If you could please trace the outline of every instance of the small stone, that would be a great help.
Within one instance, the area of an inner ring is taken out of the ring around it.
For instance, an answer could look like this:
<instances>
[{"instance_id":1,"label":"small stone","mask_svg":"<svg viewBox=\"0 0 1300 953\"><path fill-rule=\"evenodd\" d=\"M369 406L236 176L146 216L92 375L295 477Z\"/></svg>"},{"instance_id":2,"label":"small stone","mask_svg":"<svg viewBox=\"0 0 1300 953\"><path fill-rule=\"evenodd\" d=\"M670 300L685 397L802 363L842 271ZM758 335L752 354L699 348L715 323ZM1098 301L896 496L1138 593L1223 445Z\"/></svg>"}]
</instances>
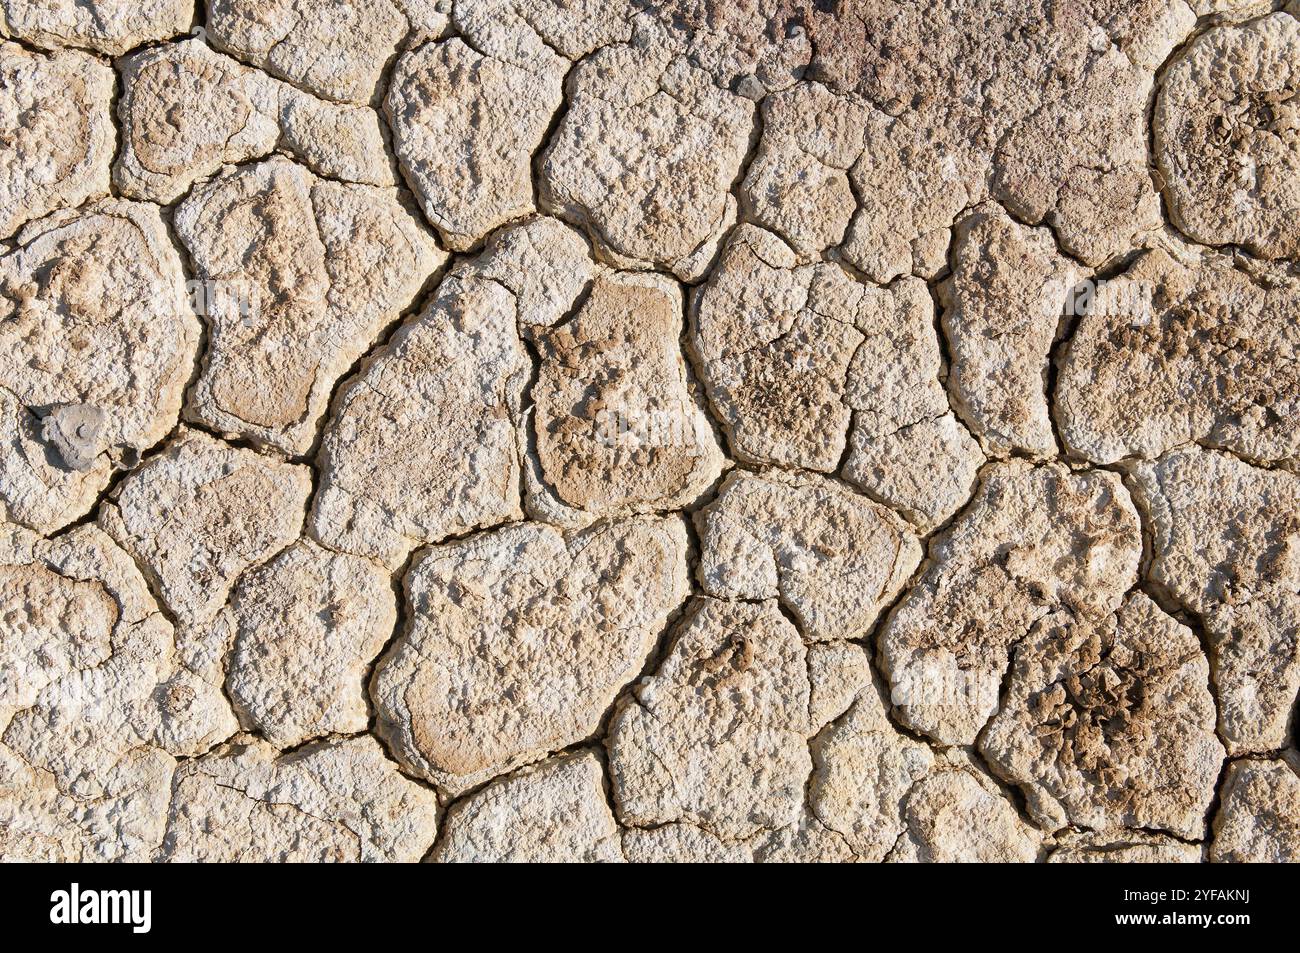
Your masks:
<instances>
[{"instance_id":1,"label":"small stone","mask_svg":"<svg viewBox=\"0 0 1300 953\"><path fill-rule=\"evenodd\" d=\"M826 263L798 265L795 253L774 234L744 224L733 233L712 276L695 296L691 339L711 405L727 431L732 452L743 461L833 472L844 457L846 441L851 447L843 475L927 530L949 516L968 499L982 456L973 438L952 417L940 377L942 361L929 292L922 281L907 278L886 289L858 283L841 267Z\"/></svg>"},{"instance_id":2,"label":"small stone","mask_svg":"<svg viewBox=\"0 0 1300 953\"><path fill-rule=\"evenodd\" d=\"M855 412L854 428L876 438L928 419L933 419L950 412L942 381L943 361L934 320L934 303L923 281L904 277L885 290L863 285L860 291L847 284L828 285L843 294L855 305L854 321L865 337L849 368L846 399Z\"/></svg>"},{"instance_id":3,"label":"small stone","mask_svg":"<svg viewBox=\"0 0 1300 953\"><path fill-rule=\"evenodd\" d=\"M30 407L86 404L103 413L100 441L103 446L126 444L142 451L160 440L174 424L197 344L199 326L185 304L182 265L155 208L137 203L103 200L78 211L64 211L28 225L18 236L18 247L0 259L0 384Z\"/></svg>"},{"instance_id":4,"label":"small stone","mask_svg":"<svg viewBox=\"0 0 1300 953\"><path fill-rule=\"evenodd\" d=\"M53 409L44 419L41 432L42 438L57 452L64 463L70 469L82 472L89 470L95 465L96 459L103 450L102 437L105 420L105 414L96 407L82 404L68 404Z\"/></svg>"},{"instance_id":5,"label":"small stone","mask_svg":"<svg viewBox=\"0 0 1300 953\"><path fill-rule=\"evenodd\" d=\"M0 443L5 449L0 454L0 518L46 534L54 532L92 510L108 481L114 465L106 453L87 457L85 470L69 468L66 460L44 434L42 420L12 397L10 392L0 387Z\"/></svg>"},{"instance_id":6,"label":"small stone","mask_svg":"<svg viewBox=\"0 0 1300 953\"><path fill-rule=\"evenodd\" d=\"M809 644L807 657L810 685L810 717L812 725L824 727L847 713L867 686L874 686L869 652L858 642L834 641Z\"/></svg>"},{"instance_id":7,"label":"small stone","mask_svg":"<svg viewBox=\"0 0 1300 953\"><path fill-rule=\"evenodd\" d=\"M27 412L47 418L39 431L25 440L27 463L14 453L0 465L0 497L14 518L49 533L85 515L115 467L132 465L135 456L159 443L176 424L187 382L194 369L200 327L188 304L180 258L155 207L139 203L103 200L30 223L19 235L15 247L0 256L0 386L13 400L6 415L16 435L28 432Z\"/></svg>"},{"instance_id":8,"label":"small stone","mask_svg":"<svg viewBox=\"0 0 1300 953\"><path fill-rule=\"evenodd\" d=\"M430 860L444 863L623 863L620 833L606 800L602 765L591 750L548 760L490 785L452 807L442 821L443 834Z\"/></svg>"},{"instance_id":9,"label":"small stone","mask_svg":"<svg viewBox=\"0 0 1300 953\"><path fill-rule=\"evenodd\" d=\"M451 25L453 6L453 0L393 0L394 4L401 10L408 23L410 31L406 39L406 46L411 47L426 41L443 37L448 31Z\"/></svg>"}]
</instances>

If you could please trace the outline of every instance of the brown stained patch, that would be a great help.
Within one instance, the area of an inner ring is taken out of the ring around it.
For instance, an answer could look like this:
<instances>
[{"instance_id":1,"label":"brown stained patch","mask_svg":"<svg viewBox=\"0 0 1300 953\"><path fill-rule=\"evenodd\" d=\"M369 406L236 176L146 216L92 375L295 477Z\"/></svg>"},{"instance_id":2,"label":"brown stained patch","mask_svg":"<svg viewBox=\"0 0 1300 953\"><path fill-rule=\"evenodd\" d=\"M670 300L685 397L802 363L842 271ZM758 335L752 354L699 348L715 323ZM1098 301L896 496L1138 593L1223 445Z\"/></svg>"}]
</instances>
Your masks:
<instances>
[{"instance_id":1,"label":"brown stained patch","mask_svg":"<svg viewBox=\"0 0 1300 953\"><path fill-rule=\"evenodd\" d=\"M543 477L563 503L596 514L679 505L702 493L720 470L720 454L708 423L690 391L678 343L681 333L679 292L671 286L624 276L597 279L581 311L569 322L537 335L542 364L533 393L537 426L537 451Z\"/></svg>"},{"instance_id":2,"label":"brown stained patch","mask_svg":"<svg viewBox=\"0 0 1300 953\"><path fill-rule=\"evenodd\" d=\"M1214 732L1214 703L1207 688L1209 666L1196 637L1140 594L1129 597L1117 615L1108 619L1037 626L1017 649L1004 704L980 738L980 746L998 772L1025 789L1034 818L1051 829L1068 823L1095 829L1134 827L1164 829L1182 837L1201 837L1224 749Z\"/></svg>"}]
</instances>

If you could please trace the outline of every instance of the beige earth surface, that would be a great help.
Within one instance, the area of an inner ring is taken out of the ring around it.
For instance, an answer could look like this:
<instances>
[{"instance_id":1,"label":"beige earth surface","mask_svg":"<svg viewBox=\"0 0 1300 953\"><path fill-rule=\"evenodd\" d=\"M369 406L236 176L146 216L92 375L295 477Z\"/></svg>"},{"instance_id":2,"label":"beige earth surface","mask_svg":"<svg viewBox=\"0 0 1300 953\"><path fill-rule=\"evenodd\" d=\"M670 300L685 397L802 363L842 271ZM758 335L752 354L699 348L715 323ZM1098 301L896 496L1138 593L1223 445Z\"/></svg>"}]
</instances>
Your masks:
<instances>
[{"instance_id":1,"label":"beige earth surface","mask_svg":"<svg viewBox=\"0 0 1300 953\"><path fill-rule=\"evenodd\" d=\"M575 862L1233 862L1300 861L1300 6L1267 0L366 0L0 0L0 860Z\"/></svg>"}]
</instances>

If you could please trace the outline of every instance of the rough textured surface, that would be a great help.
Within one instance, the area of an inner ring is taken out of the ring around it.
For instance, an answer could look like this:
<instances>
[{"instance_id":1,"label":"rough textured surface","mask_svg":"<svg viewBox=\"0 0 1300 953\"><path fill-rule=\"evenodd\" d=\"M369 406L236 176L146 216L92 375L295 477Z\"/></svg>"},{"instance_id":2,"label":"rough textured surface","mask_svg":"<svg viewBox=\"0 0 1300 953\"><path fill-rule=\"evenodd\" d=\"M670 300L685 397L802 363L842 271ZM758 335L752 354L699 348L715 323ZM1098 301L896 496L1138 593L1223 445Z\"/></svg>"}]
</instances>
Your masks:
<instances>
[{"instance_id":1,"label":"rough textured surface","mask_svg":"<svg viewBox=\"0 0 1300 953\"><path fill-rule=\"evenodd\" d=\"M149 205L105 199L77 211L65 210L31 223L19 233L15 248L0 257L0 384L8 449L0 459L0 501L7 518L42 532L52 532L85 515L115 468L127 467L166 436L176 423L186 382L193 372L200 328L186 301L182 264L157 210Z\"/></svg>"},{"instance_id":2,"label":"rough textured surface","mask_svg":"<svg viewBox=\"0 0 1300 953\"><path fill-rule=\"evenodd\" d=\"M444 836L430 859L436 862L610 863L623 861L619 832L605 797L603 768L597 756L590 751L553 759L492 784L456 805L443 820Z\"/></svg>"},{"instance_id":3,"label":"rough textured surface","mask_svg":"<svg viewBox=\"0 0 1300 953\"><path fill-rule=\"evenodd\" d=\"M711 404L726 429L732 454L747 462L794 466L826 472L835 469L841 459L851 411L846 402L845 376L864 335L855 325L855 306L868 291L835 265L797 265L794 252L773 234L745 224L732 235L712 276L695 298L692 337Z\"/></svg>"},{"instance_id":4,"label":"rough textured surface","mask_svg":"<svg viewBox=\"0 0 1300 953\"><path fill-rule=\"evenodd\" d=\"M811 746L814 768L808 792L811 809L821 822L841 834L857 855L871 862L885 861L904 832L903 801L935 765L935 755L926 744L898 731L887 716L887 706L877 686L868 683L844 715L817 735Z\"/></svg>"},{"instance_id":5,"label":"rough textured surface","mask_svg":"<svg viewBox=\"0 0 1300 953\"><path fill-rule=\"evenodd\" d=\"M1130 269L1100 289L1070 340L1061 362L1056 409L1064 442L1073 453L1102 464L1133 456L1150 458L1191 441L1224 447L1250 460L1296 466L1300 456L1300 329L1293 317L1300 299L1300 279L1266 271L1256 274L1239 269L1224 256L1208 253L1192 264L1182 264L1163 250L1144 254Z\"/></svg>"},{"instance_id":6,"label":"rough textured surface","mask_svg":"<svg viewBox=\"0 0 1300 953\"><path fill-rule=\"evenodd\" d=\"M109 166L115 146L115 132L111 124L110 107L114 84L113 72L88 55L73 51L44 54L30 52L16 43L0 43L0 138L6 148L0 173L0 237L8 237L23 224L57 209L79 205L88 198L106 195L109 189Z\"/></svg>"},{"instance_id":7,"label":"rough textured surface","mask_svg":"<svg viewBox=\"0 0 1300 953\"><path fill-rule=\"evenodd\" d=\"M1039 456L1053 456L1057 450L1047 398L1049 353L1066 312L1068 293L1081 277L1077 267L1059 253L1048 229L1020 226L996 205L987 203L958 223L952 250L952 276L940 287L944 305L943 328L954 358L949 385L961 416L990 452L1002 455L1017 451Z\"/></svg>"},{"instance_id":8,"label":"rough textured surface","mask_svg":"<svg viewBox=\"0 0 1300 953\"><path fill-rule=\"evenodd\" d=\"M279 748L295 747L314 737L365 731L369 722L365 683L370 664L393 633L397 615L397 599L386 572L363 558L329 552L307 539L289 547L269 562L243 575L213 626L219 639L232 647L227 684L230 698L241 718Z\"/></svg>"},{"instance_id":9,"label":"rough textured surface","mask_svg":"<svg viewBox=\"0 0 1300 953\"><path fill-rule=\"evenodd\" d=\"M1048 863L1135 863L1139 864L1198 863L1203 860L1203 848L1197 844L1189 844L1166 835L1146 834L1139 832L1127 832L1118 837L1101 834L1088 834L1063 838L1063 844L1051 853Z\"/></svg>"},{"instance_id":10,"label":"rough textured surface","mask_svg":"<svg viewBox=\"0 0 1300 953\"><path fill-rule=\"evenodd\" d=\"M310 484L308 470L242 449L235 449L202 433L182 431L176 440L123 481L112 498L101 507L98 523L137 561L159 595L162 609L175 621L177 649L185 665L211 683L222 684L230 634L213 625L240 573L271 557L294 540L301 528Z\"/></svg>"},{"instance_id":11,"label":"rough textured surface","mask_svg":"<svg viewBox=\"0 0 1300 953\"><path fill-rule=\"evenodd\" d=\"M384 106L394 134L394 149L410 182L422 198L424 210L450 248L463 251L476 245L492 230L533 210L534 188L531 177L531 155L539 148L561 100L561 85L567 64L556 55L519 62L482 55L459 38L430 44L401 57Z\"/></svg>"},{"instance_id":12,"label":"rough textured surface","mask_svg":"<svg viewBox=\"0 0 1300 953\"><path fill-rule=\"evenodd\" d=\"M608 743L614 797L620 821L637 828L685 821L721 838L734 841L793 823L797 818L811 764L806 738L811 732L806 652L797 632L772 601L748 603L698 599L674 636L669 654L654 675L638 684L613 718Z\"/></svg>"},{"instance_id":13,"label":"rough textured surface","mask_svg":"<svg viewBox=\"0 0 1300 953\"><path fill-rule=\"evenodd\" d=\"M970 506L931 546L929 568L890 617L881 634L880 661L891 687L891 700L902 723L944 744L971 744L1000 705L1000 688L1014 650L1040 625L1055 618L1097 619L1117 610L1124 594L1136 581L1142 546L1138 517L1119 477L1101 470L1075 474L1056 463L1034 467L1015 461L992 465Z\"/></svg>"},{"instance_id":14,"label":"rough textured surface","mask_svg":"<svg viewBox=\"0 0 1300 953\"><path fill-rule=\"evenodd\" d=\"M1296 717L1300 678L1300 128L1300 0L204 0L0 0L0 858L41 860L835 863L1260 861L1298 858Z\"/></svg>"},{"instance_id":15,"label":"rough textured surface","mask_svg":"<svg viewBox=\"0 0 1300 953\"><path fill-rule=\"evenodd\" d=\"M1209 666L1194 635L1140 593L1130 596L1116 615L1098 622L1040 619L1015 649L1010 678L997 712L978 742L994 769L1024 790L1030 813L1049 831L1069 825L1103 831L1121 828L1164 830L1188 839L1200 839L1225 750L1214 734L1214 702L1208 688Z\"/></svg>"},{"instance_id":16,"label":"rough textured surface","mask_svg":"<svg viewBox=\"0 0 1300 953\"><path fill-rule=\"evenodd\" d=\"M409 29L400 1L374 0L361 4L332 3L321 0L212 0L208 5L208 32L215 46L278 77L326 99L366 104L376 97L382 71Z\"/></svg>"},{"instance_id":17,"label":"rough textured surface","mask_svg":"<svg viewBox=\"0 0 1300 953\"><path fill-rule=\"evenodd\" d=\"M1041 834L1019 816L1011 800L986 776L954 756L910 789L901 803L905 832L887 859L893 863L1026 863L1038 860L1041 850Z\"/></svg>"},{"instance_id":18,"label":"rough textured surface","mask_svg":"<svg viewBox=\"0 0 1300 953\"><path fill-rule=\"evenodd\" d=\"M1240 244L1264 258L1295 258L1300 252L1300 224L1295 213L1300 204L1300 119L1295 98L1300 87L1300 20L1284 12L1246 23L1209 30L1194 41L1167 70L1153 116L1155 154L1174 223L1194 240L1210 245Z\"/></svg>"},{"instance_id":19,"label":"rough textured surface","mask_svg":"<svg viewBox=\"0 0 1300 953\"><path fill-rule=\"evenodd\" d=\"M628 275L597 279L576 317L536 336L542 364L531 395L535 403L536 451L543 479L566 505L599 515L627 510L672 509L692 503L718 476L724 463L708 418L691 392L678 342L682 332L680 292L674 283Z\"/></svg>"},{"instance_id":20,"label":"rough textured surface","mask_svg":"<svg viewBox=\"0 0 1300 953\"><path fill-rule=\"evenodd\" d=\"M711 405L726 430L732 452L742 461L832 472L843 463L845 477L927 530L940 523L968 499L982 457L974 440L951 415L941 379L942 359L933 324L933 303L923 282L906 279L884 289L854 279L845 269L829 263L798 264L796 253L777 236L749 224L734 231L714 272L695 298L691 339Z\"/></svg>"},{"instance_id":21,"label":"rough textured surface","mask_svg":"<svg viewBox=\"0 0 1300 953\"><path fill-rule=\"evenodd\" d=\"M124 481L113 499L101 510L100 522L154 577L169 611L186 624L205 623L223 606L229 586L243 569L270 556L294 539L301 525L310 482L306 469L243 449L235 449L198 431L182 432L179 438Z\"/></svg>"},{"instance_id":22,"label":"rough textured surface","mask_svg":"<svg viewBox=\"0 0 1300 953\"><path fill-rule=\"evenodd\" d=\"M1228 767L1219 811L1214 820L1215 837L1210 848L1211 860L1222 862L1294 863L1300 860L1300 770L1293 751L1281 760L1244 760L1235 762Z\"/></svg>"},{"instance_id":23,"label":"rough textured surface","mask_svg":"<svg viewBox=\"0 0 1300 953\"><path fill-rule=\"evenodd\" d=\"M842 246L846 257L878 282L906 274L935 275L942 267L949 229L961 212L992 194L1024 221L1050 223L1069 252L1093 265L1125 251L1160 224L1160 206L1147 169L1146 110L1156 69L1194 26L1194 13L1180 0L1156 0L1135 6L1125 0L1104 0L1062 8L1048 0L927 0L913 4L863 4L845 8L810 5L806 28L815 53L807 71L840 98L866 105L864 144L848 174L858 205Z\"/></svg>"},{"instance_id":24,"label":"rough textured surface","mask_svg":"<svg viewBox=\"0 0 1300 953\"><path fill-rule=\"evenodd\" d=\"M346 181L382 185L395 181L376 112L362 107L327 102L242 65L196 39L142 50L125 59L122 69L124 91L116 109L122 126L122 149L114 170L114 181L127 196L169 203L184 195L194 180L216 173L222 165L262 157L280 147L302 160L319 174Z\"/></svg>"},{"instance_id":25,"label":"rough textured surface","mask_svg":"<svg viewBox=\"0 0 1300 953\"><path fill-rule=\"evenodd\" d=\"M0 516L29 528L52 531L93 510L99 494L111 477L113 464L100 449L99 435L102 431L86 421L87 416L97 420L103 412L84 404L65 404L42 420L9 391L0 387L0 437L5 451L0 456ZM70 422L80 415L84 420L66 435L59 421Z\"/></svg>"},{"instance_id":26,"label":"rough textured surface","mask_svg":"<svg viewBox=\"0 0 1300 953\"><path fill-rule=\"evenodd\" d=\"M236 739L228 745L177 770L174 797L159 858L177 862L298 862L417 861L436 832L437 801L434 793L399 775L372 737L314 743L285 756L257 739Z\"/></svg>"},{"instance_id":27,"label":"rough textured surface","mask_svg":"<svg viewBox=\"0 0 1300 953\"><path fill-rule=\"evenodd\" d=\"M661 266L688 280L700 277L696 252L719 238L735 208L728 191L741 170L752 129L754 104L714 84L708 73L691 63L659 29L644 24L631 41L602 47L573 68L567 109L540 165L542 207L587 229L601 253L618 264Z\"/></svg>"},{"instance_id":28,"label":"rough textured surface","mask_svg":"<svg viewBox=\"0 0 1300 953\"><path fill-rule=\"evenodd\" d=\"M312 531L327 546L375 558L394 568L418 545L519 517L519 458L514 424L519 418L529 362L516 328L518 298L505 286L467 269L448 276L418 318L402 326L387 345L371 357L361 373L344 385L325 431L321 454L321 482L313 504Z\"/></svg>"},{"instance_id":29,"label":"rough textured surface","mask_svg":"<svg viewBox=\"0 0 1300 953\"><path fill-rule=\"evenodd\" d=\"M456 793L522 764L591 736L617 692L640 672L667 618L686 594L685 531L679 520L638 520L603 523L569 538L549 527L529 522L427 550L407 574L408 624L405 632L377 667L372 686L381 733L405 767Z\"/></svg>"},{"instance_id":30,"label":"rough textured surface","mask_svg":"<svg viewBox=\"0 0 1300 953\"><path fill-rule=\"evenodd\" d=\"M1205 630L1218 700L1220 733L1232 754L1273 751L1288 744L1300 677L1300 476L1281 470L1263 470L1220 452L1187 448L1134 468L1135 492L1150 522L1153 556L1150 579L1199 619Z\"/></svg>"},{"instance_id":31,"label":"rough textured surface","mask_svg":"<svg viewBox=\"0 0 1300 953\"><path fill-rule=\"evenodd\" d=\"M152 41L165 40L189 31L195 13L194 5L187 0L21 0L5 0L0 5L0 35L8 35L43 48L69 46L86 48L111 56L116 56Z\"/></svg>"},{"instance_id":32,"label":"rough textured surface","mask_svg":"<svg viewBox=\"0 0 1300 953\"><path fill-rule=\"evenodd\" d=\"M854 100L838 97L818 83L803 83L763 99L762 110L763 135L742 187L746 210L754 222L780 235L801 257L811 258L841 242L857 207L848 173L864 149L864 136L869 107Z\"/></svg>"},{"instance_id":33,"label":"rough textured surface","mask_svg":"<svg viewBox=\"0 0 1300 953\"><path fill-rule=\"evenodd\" d=\"M276 159L234 170L194 189L176 211L174 227L189 253L197 278L214 291L205 299L208 333L202 373L191 396L189 411L194 419L230 435L276 446L289 453L305 453L313 444L334 385L416 295L425 277L445 259L430 235L390 191L322 180L287 159Z\"/></svg>"},{"instance_id":34,"label":"rough textured surface","mask_svg":"<svg viewBox=\"0 0 1300 953\"><path fill-rule=\"evenodd\" d=\"M809 805L819 821L842 838L857 859L875 862L1029 862L1038 858L1042 835L1018 816L1013 802L975 762L954 751L938 754L922 741L899 730L888 716L888 701L866 667L853 658L809 658L815 697L834 685L850 692L851 708L824 728L810 744L815 766L808 788ZM838 671L839 679L826 678L828 671Z\"/></svg>"},{"instance_id":35,"label":"rough textured surface","mask_svg":"<svg viewBox=\"0 0 1300 953\"><path fill-rule=\"evenodd\" d=\"M919 420L883 434L873 434L864 426L855 427L850 436L849 451L843 470L844 477L861 488L869 496L895 508L922 532L930 532L948 519L969 499L984 458L976 441L953 413L943 413L936 417Z\"/></svg>"},{"instance_id":36,"label":"rough textured surface","mask_svg":"<svg viewBox=\"0 0 1300 953\"><path fill-rule=\"evenodd\" d=\"M971 495L983 456L976 441L952 412L941 379L944 371L930 294L919 279L901 279L885 290L866 289L859 306L857 325L865 337L849 365L845 397L854 414L842 475L874 498L894 508L927 533L952 515Z\"/></svg>"},{"instance_id":37,"label":"rough textured surface","mask_svg":"<svg viewBox=\"0 0 1300 953\"><path fill-rule=\"evenodd\" d=\"M0 650L5 676L0 686L0 854L6 860L149 860L162 840L175 757L197 755L235 731L235 723L219 689L189 671L175 649L172 624L161 613L135 563L100 530L86 525L50 542L0 523L0 621L5 625Z\"/></svg>"},{"instance_id":38,"label":"rough textured surface","mask_svg":"<svg viewBox=\"0 0 1300 953\"><path fill-rule=\"evenodd\" d=\"M740 472L728 478L714 502L700 514L699 531L701 543L700 582L707 593L718 598L752 600L778 598L795 615L805 636L817 640L862 638L870 631L881 609L891 603L920 561L920 546L901 521L888 510L827 480L812 477L783 479L778 473L766 478Z\"/></svg>"}]
</instances>

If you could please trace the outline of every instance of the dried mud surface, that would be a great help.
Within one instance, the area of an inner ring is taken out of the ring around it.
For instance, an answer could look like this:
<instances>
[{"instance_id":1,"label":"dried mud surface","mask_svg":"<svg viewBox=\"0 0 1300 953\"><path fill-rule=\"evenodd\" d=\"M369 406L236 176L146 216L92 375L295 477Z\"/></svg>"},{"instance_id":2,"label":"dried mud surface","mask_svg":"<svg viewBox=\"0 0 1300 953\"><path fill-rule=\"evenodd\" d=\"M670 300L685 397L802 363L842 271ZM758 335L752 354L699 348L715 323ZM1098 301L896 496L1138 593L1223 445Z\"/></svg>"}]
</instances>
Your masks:
<instances>
[{"instance_id":1,"label":"dried mud surface","mask_svg":"<svg viewBox=\"0 0 1300 953\"><path fill-rule=\"evenodd\" d=\"M1300 6L1259 0L367 0L0 0L0 859L93 861L1092 862L1300 861L1300 131Z\"/></svg>"}]
</instances>

